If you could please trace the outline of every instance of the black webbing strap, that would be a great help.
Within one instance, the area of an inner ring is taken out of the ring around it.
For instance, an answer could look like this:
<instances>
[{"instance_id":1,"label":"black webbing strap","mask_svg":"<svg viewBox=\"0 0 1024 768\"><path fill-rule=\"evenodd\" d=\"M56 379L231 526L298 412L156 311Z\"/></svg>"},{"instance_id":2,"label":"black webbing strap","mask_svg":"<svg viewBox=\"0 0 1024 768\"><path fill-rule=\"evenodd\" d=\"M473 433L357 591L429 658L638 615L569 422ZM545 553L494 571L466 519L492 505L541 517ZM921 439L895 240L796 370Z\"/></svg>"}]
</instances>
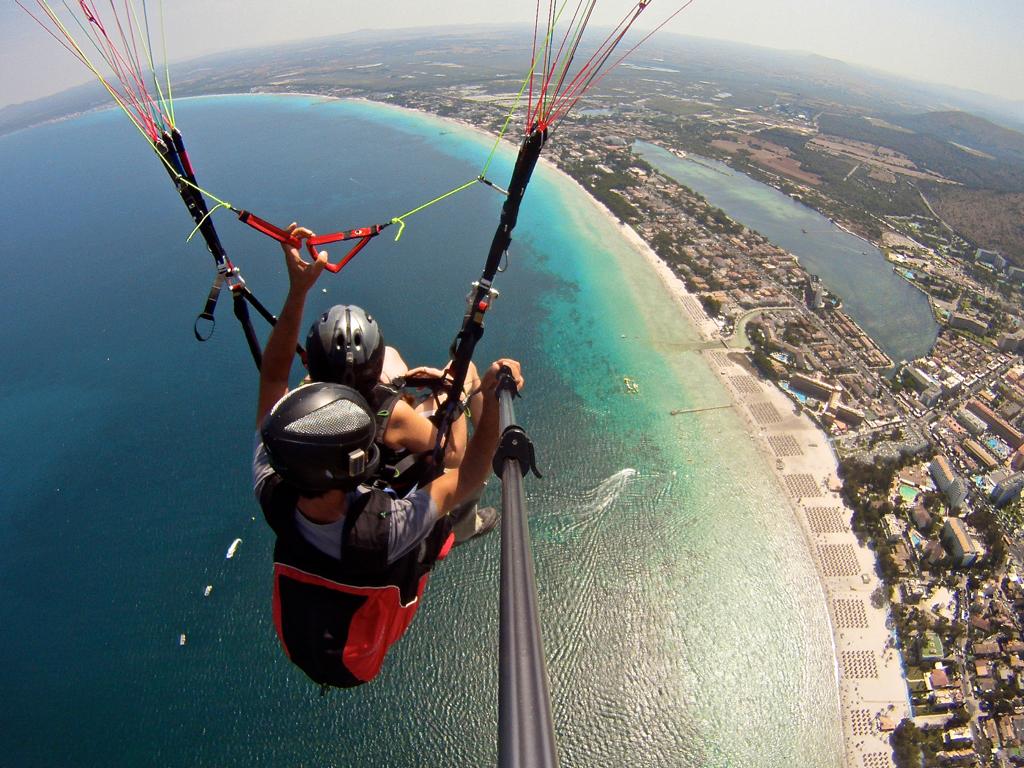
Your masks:
<instances>
[{"instance_id":1,"label":"black webbing strap","mask_svg":"<svg viewBox=\"0 0 1024 768\"><path fill-rule=\"evenodd\" d=\"M205 303L204 309L197 317L194 324L194 334L196 339L201 342L205 342L212 337L215 327L216 320L214 314L219 296L225 280L224 276L219 271L212 285ZM208 332L202 334L199 327L202 321L204 330L208 327Z\"/></svg>"},{"instance_id":2,"label":"black webbing strap","mask_svg":"<svg viewBox=\"0 0 1024 768\"><path fill-rule=\"evenodd\" d=\"M511 242L512 231L516 225L522 200L547 136L547 130L534 129L526 136L520 148L510 181L507 196L502 206L499 224L495 232L481 278L474 284L462 325L452 344L451 351L452 362L449 367L453 393L462 392L475 347L484 332L484 316L496 294L492 289L492 281ZM435 462L441 466L444 449L452 425L459 415L459 398L450 397L443 407L438 425L438 436L434 451Z\"/></svg>"},{"instance_id":3,"label":"black webbing strap","mask_svg":"<svg viewBox=\"0 0 1024 768\"><path fill-rule=\"evenodd\" d=\"M212 335L216 325L215 312L221 291L227 283L232 293L234 313L239 322L257 369L262 365L262 349L253 327L247 305L251 305L272 327L278 320L249 290L230 261L213 224L203 195L200 190L180 132L175 128L169 133L164 133L156 143L156 148L164 160L163 164L204 240L217 268L217 275L208 294L203 310L196 318L193 329L196 340L207 341ZM296 352L305 364L306 360L304 348L297 344Z\"/></svg>"},{"instance_id":4,"label":"black webbing strap","mask_svg":"<svg viewBox=\"0 0 1024 768\"><path fill-rule=\"evenodd\" d=\"M271 326L275 326L278 318L270 312L255 296L244 283L234 285L231 289L234 313L240 324L252 357L258 371L261 367L262 361L262 351L259 341L252 324L248 306L251 305L264 320ZM302 345L296 344L296 353L305 365L306 361L306 353Z\"/></svg>"},{"instance_id":5,"label":"black webbing strap","mask_svg":"<svg viewBox=\"0 0 1024 768\"><path fill-rule=\"evenodd\" d=\"M253 328L248 308L247 297L248 291L243 285L232 289L233 307L234 313L240 324L256 368L260 371L262 363L262 350L258 339Z\"/></svg>"}]
</instances>

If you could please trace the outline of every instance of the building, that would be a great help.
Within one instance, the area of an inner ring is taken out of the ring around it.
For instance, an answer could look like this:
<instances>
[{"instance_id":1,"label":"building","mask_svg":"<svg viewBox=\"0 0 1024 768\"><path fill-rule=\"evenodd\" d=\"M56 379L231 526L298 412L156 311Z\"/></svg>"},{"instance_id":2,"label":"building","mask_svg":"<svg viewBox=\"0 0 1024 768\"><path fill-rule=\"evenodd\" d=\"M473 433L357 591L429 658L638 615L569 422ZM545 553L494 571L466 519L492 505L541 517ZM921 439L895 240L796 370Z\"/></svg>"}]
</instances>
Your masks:
<instances>
[{"instance_id":1,"label":"building","mask_svg":"<svg viewBox=\"0 0 1024 768\"><path fill-rule=\"evenodd\" d=\"M942 543L950 555L955 566L968 567L983 559L986 553L984 546L968 528L961 518L947 517L941 535Z\"/></svg>"},{"instance_id":2,"label":"building","mask_svg":"<svg viewBox=\"0 0 1024 768\"><path fill-rule=\"evenodd\" d=\"M952 709L957 707L964 703L964 697L962 691L956 689L948 688L933 691L929 697L934 709Z\"/></svg>"},{"instance_id":3,"label":"building","mask_svg":"<svg viewBox=\"0 0 1024 768\"><path fill-rule=\"evenodd\" d=\"M996 640L987 640L980 642L975 642L972 649L975 656L980 657L994 657L1000 655L1001 651L999 644Z\"/></svg>"},{"instance_id":4,"label":"building","mask_svg":"<svg viewBox=\"0 0 1024 768\"><path fill-rule=\"evenodd\" d=\"M1000 466L999 461L994 457L982 446L976 441L972 439L968 439L963 442L963 447L966 452L975 458L984 466L987 471L991 471Z\"/></svg>"},{"instance_id":5,"label":"building","mask_svg":"<svg viewBox=\"0 0 1024 768\"><path fill-rule=\"evenodd\" d=\"M999 252L980 248L978 248L975 257L975 263L983 265L996 272L1001 273L1006 269L1008 262Z\"/></svg>"},{"instance_id":6,"label":"building","mask_svg":"<svg viewBox=\"0 0 1024 768\"><path fill-rule=\"evenodd\" d=\"M942 661L945 656L945 650L938 634L931 630L926 630L919 641L920 643L920 658L923 663L935 662Z\"/></svg>"},{"instance_id":7,"label":"building","mask_svg":"<svg viewBox=\"0 0 1024 768\"><path fill-rule=\"evenodd\" d=\"M976 399L971 399L965 407L982 419L992 431L1007 443L1013 449L1020 448L1024 442L1024 435L983 403Z\"/></svg>"},{"instance_id":8,"label":"building","mask_svg":"<svg viewBox=\"0 0 1024 768\"><path fill-rule=\"evenodd\" d=\"M998 509L1013 501L1020 496L1022 489L1024 489L1024 472L1018 471L996 482L994 487L990 494L990 500Z\"/></svg>"},{"instance_id":9,"label":"building","mask_svg":"<svg viewBox=\"0 0 1024 768\"><path fill-rule=\"evenodd\" d=\"M977 415L966 409L962 408L957 411L955 415L956 421L968 431L973 436L977 436L984 432L987 426L985 422Z\"/></svg>"},{"instance_id":10,"label":"building","mask_svg":"<svg viewBox=\"0 0 1024 768\"><path fill-rule=\"evenodd\" d=\"M944 734L944 741L947 746L955 747L973 744L973 739L971 730L969 726L964 725L948 729Z\"/></svg>"},{"instance_id":11,"label":"building","mask_svg":"<svg viewBox=\"0 0 1024 768\"><path fill-rule=\"evenodd\" d=\"M1000 337L998 343L998 347L1001 351L1011 353L1017 353L1024 352L1024 331L1019 331L1012 334L1006 334Z\"/></svg>"},{"instance_id":12,"label":"building","mask_svg":"<svg viewBox=\"0 0 1024 768\"><path fill-rule=\"evenodd\" d=\"M931 527L933 520L931 515L926 508L921 504L916 505L911 514L912 519L915 526L919 531L925 531Z\"/></svg>"},{"instance_id":13,"label":"building","mask_svg":"<svg viewBox=\"0 0 1024 768\"><path fill-rule=\"evenodd\" d=\"M942 388L943 394L947 395L957 393L963 385L965 380L964 377L949 367L950 366L943 365L940 370L939 382Z\"/></svg>"},{"instance_id":14,"label":"building","mask_svg":"<svg viewBox=\"0 0 1024 768\"><path fill-rule=\"evenodd\" d=\"M815 310L821 310L824 306L824 290L820 278L810 274L805 290L805 301L810 309Z\"/></svg>"},{"instance_id":15,"label":"building","mask_svg":"<svg viewBox=\"0 0 1024 768\"><path fill-rule=\"evenodd\" d=\"M950 318L949 324L951 328L965 330L979 336L984 336L988 330L988 321L981 317L958 313L953 313Z\"/></svg>"},{"instance_id":16,"label":"building","mask_svg":"<svg viewBox=\"0 0 1024 768\"><path fill-rule=\"evenodd\" d=\"M835 404L833 410L836 418L848 424L855 426L864 421L865 413L861 410L840 402Z\"/></svg>"},{"instance_id":17,"label":"building","mask_svg":"<svg viewBox=\"0 0 1024 768\"><path fill-rule=\"evenodd\" d=\"M789 385L803 394L828 403L834 393L838 391L839 388L820 379L799 373L795 373L790 379Z\"/></svg>"},{"instance_id":18,"label":"building","mask_svg":"<svg viewBox=\"0 0 1024 768\"><path fill-rule=\"evenodd\" d=\"M895 543L901 540L903 533L903 528L895 515L890 513L883 516L882 522L887 536L888 543Z\"/></svg>"},{"instance_id":19,"label":"building","mask_svg":"<svg viewBox=\"0 0 1024 768\"><path fill-rule=\"evenodd\" d=\"M929 465L929 469L937 487L944 493L951 508L958 509L962 506L967 496L967 486L963 479L955 473L946 457L940 453Z\"/></svg>"},{"instance_id":20,"label":"building","mask_svg":"<svg viewBox=\"0 0 1024 768\"><path fill-rule=\"evenodd\" d=\"M942 390L937 384L926 388L919 396L919 398L923 405L929 408L934 407L938 402L942 395Z\"/></svg>"},{"instance_id":21,"label":"building","mask_svg":"<svg viewBox=\"0 0 1024 768\"><path fill-rule=\"evenodd\" d=\"M905 373L923 390L934 388L941 390L941 386L937 379L928 371L924 370L922 366L907 364L904 369Z\"/></svg>"},{"instance_id":22,"label":"building","mask_svg":"<svg viewBox=\"0 0 1024 768\"><path fill-rule=\"evenodd\" d=\"M1014 454L1011 460L1011 468L1016 471L1024 469L1024 447L1020 447Z\"/></svg>"}]
</instances>

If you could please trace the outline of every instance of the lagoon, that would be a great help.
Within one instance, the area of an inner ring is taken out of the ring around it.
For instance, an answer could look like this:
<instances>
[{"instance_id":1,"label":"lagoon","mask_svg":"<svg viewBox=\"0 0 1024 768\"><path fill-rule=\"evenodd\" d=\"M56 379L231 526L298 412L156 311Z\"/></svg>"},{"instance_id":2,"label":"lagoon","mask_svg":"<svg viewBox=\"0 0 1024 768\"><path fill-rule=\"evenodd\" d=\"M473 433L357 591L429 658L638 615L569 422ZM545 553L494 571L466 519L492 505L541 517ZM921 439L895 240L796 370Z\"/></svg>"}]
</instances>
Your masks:
<instances>
[{"instance_id":1,"label":"lagoon","mask_svg":"<svg viewBox=\"0 0 1024 768\"><path fill-rule=\"evenodd\" d=\"M681 158L654 144L637 140L632 150L656 169L703 196L738 222L760 233L774 244L794 254L808 271L820 277L831 291L842 298L844 309L896 363L926 355L933 345L938 329L926 295L896 274L879 249L869 242L841 229L826 217L768 185L761 183L717 160L692 156Z\"/></svg>"}]
</instances>

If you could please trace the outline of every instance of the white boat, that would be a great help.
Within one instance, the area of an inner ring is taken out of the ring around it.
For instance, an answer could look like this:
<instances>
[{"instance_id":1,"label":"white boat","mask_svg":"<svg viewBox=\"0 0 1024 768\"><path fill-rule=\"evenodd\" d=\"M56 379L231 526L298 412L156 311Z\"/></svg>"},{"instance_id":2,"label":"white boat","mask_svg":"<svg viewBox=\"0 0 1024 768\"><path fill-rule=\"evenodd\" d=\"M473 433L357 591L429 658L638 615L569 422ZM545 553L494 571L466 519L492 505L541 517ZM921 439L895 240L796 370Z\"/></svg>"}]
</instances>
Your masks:
<instances>
[{"instance_id":1,"label":"white boat","mask_svg":"<svg viewBox=\"0 0 1024 768\"><path fill-rule=\"evenodd\" d=\"M226 553L226 559L231 559L236 554L238 547L242 542L242 538L236 538L229 547Z\"/></svg>"},{"instance_id":2,"label":"white boat","mask_svg":"<svg viewBox=\"0 0 1024 768\"><path fill-rule=\"evenodd\" d=\"M204 593L204 597L209 597L212 592L213 588L212 585L207 585L205 588Z\"/></svg>"},{"instance_id":3,"label":"white boat","mask_svg":"<svg viewBox=\"0 0 1024 768\"><path fill-rule=\"evenodd\" d=\"M186 635L185 633L181 633L179 639L179 646L183 646L186 645L187 639L186 640Z\"/></svg>"}]
</instances>

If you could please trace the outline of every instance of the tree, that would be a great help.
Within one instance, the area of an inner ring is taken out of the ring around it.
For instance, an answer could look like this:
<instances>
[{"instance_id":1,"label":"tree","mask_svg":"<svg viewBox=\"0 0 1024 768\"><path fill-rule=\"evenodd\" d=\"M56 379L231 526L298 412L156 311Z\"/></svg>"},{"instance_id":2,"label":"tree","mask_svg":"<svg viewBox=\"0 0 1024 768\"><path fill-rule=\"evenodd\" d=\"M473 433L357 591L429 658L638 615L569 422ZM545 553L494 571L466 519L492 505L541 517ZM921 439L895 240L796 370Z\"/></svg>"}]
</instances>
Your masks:
<instances>
[{"instance_id":1,"label":"tree","mask_svg":"<svg viewBox=\"0 0 1024 768\"><path fill-rule=\"evenodd\" d=\"M710 316L715 317L720 315L722 306L721 301L709 294L701 294L700 299L701 303Z\"/></svg>"},{"instance_id":2,"label":"tree","mask_svg":"<svg viewBox=\"0 0 1024 768\"><path fill-rule=\"evenodd\" d=\"M923 734L911 720L905 718L897 726L890 737L890 744L893 748L893 760L897 768L920 768L922 757L922 750Z\"/></svg>"},{"instance_id":3,"label":"tree","mask_svg":"<svg viewBox=\"0 0 1024 768\"><path fill-rule=\"evenodd\" d=\"M872 606L877 609L880 609L884 607L886 603L886 595L881 584L872 591L870 597L870 601Z\"/></svg>"}]
</instances>

